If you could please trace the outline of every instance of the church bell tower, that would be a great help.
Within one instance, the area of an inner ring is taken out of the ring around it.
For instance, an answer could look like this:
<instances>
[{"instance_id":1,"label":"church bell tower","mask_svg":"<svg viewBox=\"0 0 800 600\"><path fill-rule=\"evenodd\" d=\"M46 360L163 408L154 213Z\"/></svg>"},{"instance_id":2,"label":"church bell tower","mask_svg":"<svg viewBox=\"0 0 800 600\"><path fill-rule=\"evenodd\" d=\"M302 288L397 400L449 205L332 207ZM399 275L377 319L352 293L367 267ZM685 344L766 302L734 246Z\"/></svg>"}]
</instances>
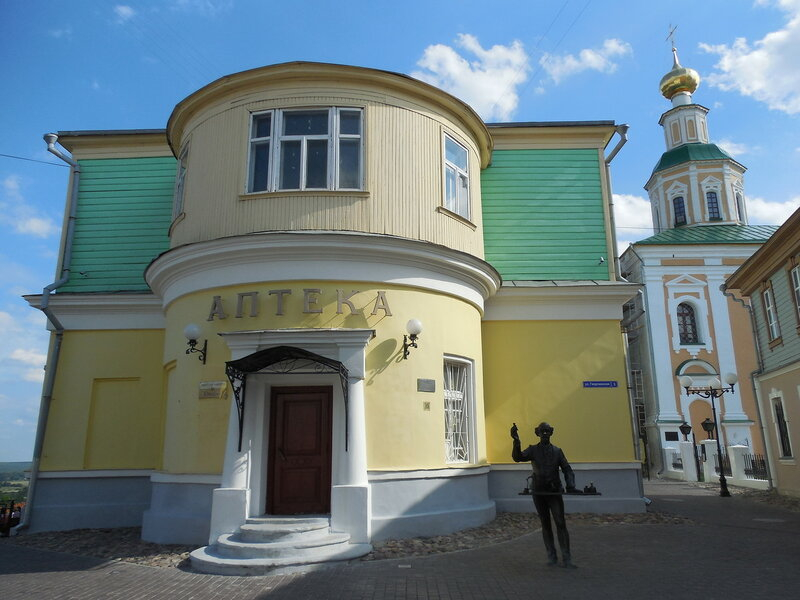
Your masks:
<instances>
[{"instance_id":1,"label":"church bell tower","mask_svg":"<svg viewBox=\"0 0 800 600\"><path fill-rule=\"evenodd\" d=\"M655 233L671 228L727 224L747 224L743 176L746 168L709 140L707 117L709 109L694 102L692 95L699 87L700 77L695 70L681 66L676 50L673 46L673 67L660 81L660 93L671 102L671 108L662 114L659 123L663 128L666 148L645 186L649 196Z\"/></svg>"}]
</instances>

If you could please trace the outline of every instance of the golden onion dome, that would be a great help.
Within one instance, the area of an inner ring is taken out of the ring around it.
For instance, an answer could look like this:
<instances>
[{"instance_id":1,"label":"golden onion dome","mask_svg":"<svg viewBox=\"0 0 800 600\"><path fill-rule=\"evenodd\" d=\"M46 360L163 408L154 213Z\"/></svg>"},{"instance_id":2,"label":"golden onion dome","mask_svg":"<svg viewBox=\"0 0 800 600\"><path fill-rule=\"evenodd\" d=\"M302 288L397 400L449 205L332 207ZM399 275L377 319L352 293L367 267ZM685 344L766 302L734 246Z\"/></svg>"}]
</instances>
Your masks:
<instances>
[{"instance_id":1,"label":"golden onion dome","mask_svg":"<svg viewBox=\"0 0 800 600\"><path fill-rule=\"evenodd\" d=\"M672 50L674 58L674 62L672 70L662 77L659 85L662 95L666 98L671 100L678 92L687 92L690 94L696 90L700 82L700 75L693 69L684 67L680 65L677 54L677 50L673 46Z\"/></svg>"}]
</instances>

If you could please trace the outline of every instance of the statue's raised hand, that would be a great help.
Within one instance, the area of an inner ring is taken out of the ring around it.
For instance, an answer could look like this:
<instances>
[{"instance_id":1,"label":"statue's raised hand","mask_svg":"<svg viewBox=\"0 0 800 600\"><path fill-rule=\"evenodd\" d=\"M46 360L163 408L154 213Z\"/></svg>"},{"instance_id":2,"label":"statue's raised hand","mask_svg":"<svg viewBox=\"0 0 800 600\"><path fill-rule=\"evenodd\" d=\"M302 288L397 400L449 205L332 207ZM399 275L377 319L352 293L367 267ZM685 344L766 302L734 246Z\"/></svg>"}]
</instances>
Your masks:
<instances>
[{"instance_id":1,"label":"statue's raised hand","mask_svg":"<svg viewBox=\"0 0 800 600\"><path fill-rule=\"evenodd\" d=\"M510 434L512 438L513 439L519 441L518 430L516 423L513 423L512 427L510 430Z\"/></svg>"}]
</instances>

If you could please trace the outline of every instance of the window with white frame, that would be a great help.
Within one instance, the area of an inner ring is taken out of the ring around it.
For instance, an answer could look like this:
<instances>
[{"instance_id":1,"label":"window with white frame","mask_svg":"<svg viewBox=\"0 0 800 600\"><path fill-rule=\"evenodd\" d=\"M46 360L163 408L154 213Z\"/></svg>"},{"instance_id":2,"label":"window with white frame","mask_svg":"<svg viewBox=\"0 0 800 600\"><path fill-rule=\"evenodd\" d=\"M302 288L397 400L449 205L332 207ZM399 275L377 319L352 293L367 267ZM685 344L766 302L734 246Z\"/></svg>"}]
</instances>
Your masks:
<instances>
[{"instance_id":1,"label":"window with white frame","mask_svg":"<svg viewBox=\"0 0 800 600\"><path fill-rule=\"evenodd\" d=\"M791 285L793 292L793 298L796 314L798 318L798 323L800 326L800 266L795 266L790 272Z\"/></svg>"},{"instance_id":2,"label":"window with white frame","mask_svg":"<svg viewBox=\"0 0 800 600\"><path fill-rule=\"evenodd\" d=\"M466 148L449 136L445 134L445 154L444 169L445 185L444 208L466 219L470 219L469 184L468 152Z\"/></svg>"},{"instance_id":3,"label":"window with white frame","mask_svg":"<svg viewBox=\"0 0 800 600\"><path fill-rule=\"evenodd\" d=\"M687 222L685 205L684 198L679 196L672 199L674 218L674 222L675 226L685 225Z\"/></svg>"},{"instance_id":4,"label":"window with white frame","mask_svg":"<svg viewBox=\"0 0 800 600\"><path fill-rule=\"evenodd\" d=\"M188 146L182 150L178 163L175 181L173 204L173 212L172 216L173 220L182 214L184 209L184 203L188 155Z\"/></svg>"},{"instance_id":5,"label":"window with white frame","mask_svg":"<svg viewBox=\"0 0 800 600\"><path fill-rule=\"evenodd\" d=\"M713 191L707 191L706 194L706 198L708 214L710 220L720 220L721 216L717 192Z\"/></svg>"},{"instance_id":6,"label":"window with white frame","mask_svg":"<svg viewBox=\"0 0 800 600\"><path fill-rule=\"evenodd\" d=\"M773 291L771 285L762 290L762 298L768 333L770 341L776 340L781 336L776 307L774 301Z\"/></svg>"},{"instance_id":7,"label":"window with white frame","mask_svg":"<svg viewBox=\"0 0 800 600\"><path fill-rule=\"evenodd\" d=\"M781 458L790 458L793 456L789 434L788 424L785 416L782 399L783 398L777 397L772 399L775 418L776 433L777 432Z\"/></svg>"},{"instance_id":8,"label":"window with white frame","mask_svg":"<svg viewBox=\"0 0 800 600\"><path fill-rule=\"evenodd\" d=\"M683 345L688 344L696 344L700 343L695 313L695 311L691 304L682 301L677 308L677 319L680 343Z\"/></svg>"},{"instance_id":9,"label":"window with white frame","mask_svg":"<svg viewBox=\"0 0 800 600\"><path fill-rule=\"evenodd\" d=\"M293 190L361 190L363 185L363 111L358 108L334 108L326 108L273 110L251 115L249 164L247 192L255 192Z\"/></svg>"},{"instance_id":10,"label":"window with white frame","mask_svg":"<svg viewBox=\"0 0 800 600\"><path fill-rule=\"evenodd\" d=\"M449 357L444 360L444 406L445 428L445 457L447 463L466 463L472 461L473 453L473 378L471 361Z\"/></svg>"}]
</instances>

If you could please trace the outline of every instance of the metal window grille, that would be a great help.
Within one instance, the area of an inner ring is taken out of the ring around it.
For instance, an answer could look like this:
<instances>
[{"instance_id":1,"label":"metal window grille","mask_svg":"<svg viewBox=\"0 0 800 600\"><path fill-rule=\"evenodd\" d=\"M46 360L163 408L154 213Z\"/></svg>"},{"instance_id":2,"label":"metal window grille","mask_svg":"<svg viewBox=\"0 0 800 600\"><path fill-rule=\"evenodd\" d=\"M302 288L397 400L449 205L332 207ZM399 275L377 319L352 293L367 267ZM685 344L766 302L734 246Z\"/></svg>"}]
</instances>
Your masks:
<instances>
[{"instance_id":1,"label":"metal window grille","mask_svg":"<svg viewBox=\"0 0 800 600\"><path fill-rule=\"evenodd\" d=\"M469 366L465 364L447 361L444 366L444 397L445 419L445 447L446 461L451 463L466 462L470 461L470 433L471 423Z\"/></svg>"},{"instance_id":2,"label":"metal window grille","mask_svg":"<svg viewBox=\"0 0 800 600\"><path fill-rule=\"evenodd\" d=\"M726 477L732 477L732 473L731 469L730 458L727 454L722 454L722 462L724 473ZM720 472L720 464L719 455L714 454L715 472L718 476Z\"/></svg>"},{"instance_id":3,"label":"metal window grille","mask_svg":"<svg viewBox=\"0 0 800 600\"><path fill-rule=\"evenodd\" d=\"M775 418L778 432L782 458L792 457L792 452L788 428L781 400L779 398L774 400Z\"/></svg>"},{"instance_id":4,"label":"metal window grille","mask_svg":"<svg viewBox=\"0 0 800 600\"><path fill-rule=\"evenodd\" d=\"M680 344L695 344L699 342L699 338L698 333L694 308L690 305L686 303L680 303L677 309L677 315Z\"/></svg>"}]
</instances>

